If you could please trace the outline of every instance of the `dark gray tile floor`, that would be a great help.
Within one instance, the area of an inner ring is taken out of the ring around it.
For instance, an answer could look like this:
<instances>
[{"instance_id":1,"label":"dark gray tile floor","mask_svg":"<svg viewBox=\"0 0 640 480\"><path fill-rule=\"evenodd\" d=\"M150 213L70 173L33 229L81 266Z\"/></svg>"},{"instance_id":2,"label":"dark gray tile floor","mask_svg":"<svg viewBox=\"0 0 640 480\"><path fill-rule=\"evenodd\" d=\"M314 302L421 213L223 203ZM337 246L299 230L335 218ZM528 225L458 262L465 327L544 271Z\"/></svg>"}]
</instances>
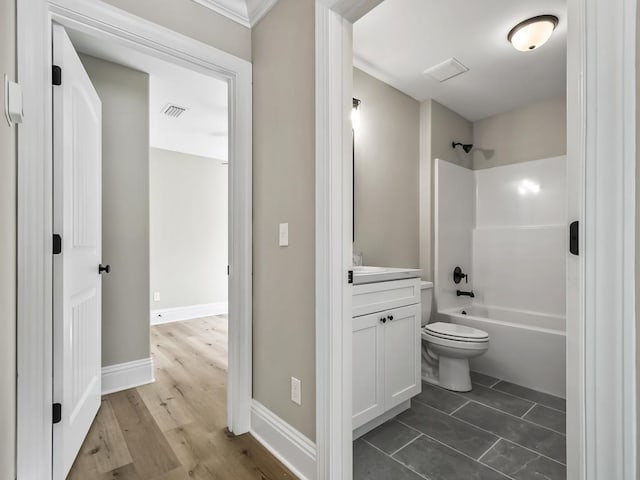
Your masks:
<instances>
[{"instance_id":1,"label":"dark gray tile floor","mask_svg":"<svg viewBox=\"0 0 640 480\"><path fill-rule=\"evenodd\" d=\"M473 391L468 393L455 393L424 383L422 393L413 399L411 408L354 442L354 480L388 480L393 479L426 480L566 480L566 454L565 417L566 403L563 399L477 373L472 373Z\"/></svg>"}]
</instances>

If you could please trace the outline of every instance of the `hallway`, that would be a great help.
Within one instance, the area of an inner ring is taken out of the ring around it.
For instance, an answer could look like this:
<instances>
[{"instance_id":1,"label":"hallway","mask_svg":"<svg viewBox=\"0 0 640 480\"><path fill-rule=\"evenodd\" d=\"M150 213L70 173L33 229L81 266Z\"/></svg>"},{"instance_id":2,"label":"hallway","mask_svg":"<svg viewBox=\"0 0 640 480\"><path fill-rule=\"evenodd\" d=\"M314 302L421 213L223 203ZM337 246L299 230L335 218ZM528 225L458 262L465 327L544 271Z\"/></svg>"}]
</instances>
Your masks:
<instances>
[{"instance_id":1,"label":"hallway","mask_svg":"<svg viewBox=\"0 0 640 480\"><path fill-rule=\"evenodd\" d=\"M255 440L249 434L235 437L226 431L227 327L226 315L151 326L151 349L156 379L154 383L104 396L101 407L68 477L74 480L104 480L108 479L141 480L218 479L233 480L287 480L296 478Z\"/></svg>"}]
</instances>

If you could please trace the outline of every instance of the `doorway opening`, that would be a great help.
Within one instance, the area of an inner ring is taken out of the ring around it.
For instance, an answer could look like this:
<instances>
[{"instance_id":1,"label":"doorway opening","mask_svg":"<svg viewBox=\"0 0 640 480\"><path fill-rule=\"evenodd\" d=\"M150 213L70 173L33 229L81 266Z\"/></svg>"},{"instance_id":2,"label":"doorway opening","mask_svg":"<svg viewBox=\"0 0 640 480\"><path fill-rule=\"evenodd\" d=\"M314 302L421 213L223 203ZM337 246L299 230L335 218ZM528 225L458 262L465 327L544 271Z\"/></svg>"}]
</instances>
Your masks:
<instances>
[{"instance_id":1,"label":"doorway opening","mask_svg":"<svg viewBox=\"0 0 640 480\"><path fill-rule=\"evenodd\" d=\"M614 474L621 478L635 478L636 417L635 404L636 365L635 361L634 266L635 142L635 95L636 1L617 0L615 14L605 17L601 6L595 0L569 0L566 5L572 28L567 31L567 211L572 226L566 225L566 240L571 252L565 259L568 276L566 301L567 369L566 384L567 406L567 477L588 478ZM318 169L323 173L322 162L328 161L336 170L350 158L351 137L346 135L352 93L351 44L352 26L371 8L345 0L317 10L316 24L320 61L316 62L317 102ZM319 456L328 455L319 468L340 469L344 478L351 476L351 444L345 441L352 428L334 431L323 408L319 413L319 425L327 429L327 438L319 438ZM332 373L319 382L341 392L330 398L342 400L342 409L352 409L350 374L334 372L331 363L321 371ZM318 358L338 347L346 358L342 363L346 365L350 360L353 348L344 335L337 335L339 324L335 321L329 328L331 341L318 341ZM318 236L318 243L334 252L351 253L345 242L351 231L338 236ZM351 224L350 214L343 212L328 215L332 225ZM350 173L346 170L335 179L342 181L344 197L349 197ZM448 146L465 151L470 142L454 139ZM350 317L349 301L342 298L343 323ZM461 280L466 272L454 268L451 276ZM602 161L602 152L614 151L605 166ZM332 281L338 282L340 270L330 270ZM529 182L521 185L525 191L538 189ZM611 442L600 442L601 435L604 430ZM402 27L421 21L413 16ZM606 115L597 115L603 105L607 105ZM462 295L471 297L468 290L460 288ZM621 53L615 56L601 54L612 51ZM324 193L323 184L319 181L316 187ZM620 320L611 324L609 314ZM605 277L616 284L610 285L603 281ZM319 207L318 216L328 211ZM343 200L343 209L350 205Z\"/></svg>"},{"instance_id":2,"label":"doorway opening","mask_svg":"<svg viewBox=\"0 0 640 480\"><path fill-rule=\"evenodd\" d=\"M382 3L353 24L353 97L360 100L355 135L355 253L367 266L420 268L423 282L419 301L423 310L415 355L422 383L402 412L390 397L376 398L389 381L389 365L393 365L392 379L412 374L416 363L398 362L397 348L380 352L387 376L371 376L371 383L384 382L382 389L354 383L354 479L376 478L371 465L392 469L409 478L434 478L446 470L464 477L511 478L517 471L557 480L566 479L566 307L568 214L566 96L567 5L563 0L545 4L550 34L546 42L521 52L508 34L518 22L538 16L541 6L536 2L477 4L462 0L452 3L396 1ZM354 378L367 378L355 349L362 348L365 316L353 318ZM379 421L361 413L381 404ZM388 323L375 325L385 340L392 334ZM415 344L416 336L406 335L404 344ZM354 296L365 287L355 284ZM393 242L383 241L392 230ZM394 412L391 421L383 412ZM457 14L466 9L465 20Z\"/></svg>"},{"instance_id":3,"label":"doorway opening","mask_svg":"<svg viewBox=\"0 0 640 480\"><path fill-rule=\"evenodd\" d=\"M128 468L145 477L193 466L183 465L173 450L171 431L176 428L193 429L195 424L206 433L223 431L227 424L228 320L228 86L226 82L125 49L98 42L72 31L70 38L102 104L102 256L105 270L102 277L102 404L69 474L73 478L83 478L108 471L94 472L97 455L111 451L136 451L131 439L158 428L171 448L148 437L145 448L163 452L164 462L145 463L133 458ZM133 403L142 411L140 426L127 425L126 410ZM118 458L102 458L102 470L118 471L128 455ZM118 447L100 433L105 428L120 432L124 446Z\"/></svg>"},{"instance_id":4,"label":"doorway opening","mask_svg":"<svg viewBox=\"0 0 640 480\"><path fill-rule=\"evenodd\" d=\"M126 97L141 85L149 87L149 77L181 70L219 83L225 118L204 132L217 142L224 132L225 157L215 164L224 173L224 187L215 191L225 197L223 238L224 259L218 268L229 292L222 292L217 311L198 311L198 316L227 313L234 322L218 341L222 358L217 369L209 362L199 372L211 388L201 388L202 397L191 398L198 414L208 419L198 425L214 429L226 439L222 444L230 445L225 428L237 436L248 432L251 389L251 68L250 63L142 20L118 9L89 4L52 7L45 2L33 9L32 15L19 18L19 31L31 33L21 45L28 44L42 56L19 53L19 67L34 72L46 71L39 62L50 63L51 39L48 35L56 28L64 28L77 46L70 51L84 50L86 67L78 67L96 75L98 85L105 70L117 71L97 89L110 104L115 134L104 145L109 163L103 162L102 179L108 186L102 211L109 228L103 231L106 245L121 236L120 250L102 251L100 273L107 278L119 276L104 293L116 299L103 305L113 310L104 316L123 321L104 329L103 339L110 348L94 349L104 357L97 363L98 401L100 393L121 392L113 394L134 408L146 404L136 389L123 390L145 384L163 386L155 379L150 350L151 300L149 254L149 151L149 93ZM52 390L51 367L56 349L51 339L50 314L35 317L35 311L55 303L53 298L44 293L42 302L30 309L22 307L19 332L21 374L18 384L18 475L61 479L71 467L75 453L60 452L72 444L58 442L50 436L32 434L34 427L51 432L51 401L59 395ZM22 283L29 292L29 285L48 278L47 258L51 255L52 206L45 191L53 191L45 178L53 172L50 139L51 119L51 76L22 74L22 81L34 94L25 104L26 111L40 105L42 122L24 122L18 156L22 171L34 168L35 176L22 176L19 186L23 198L42 197L44 203L22 202L21 218L39 218L40 226L30 224L20 231L33 245L19 252ZM159 455L153 463L146 462L127 442L129 453L119 457L115 470L131 471L133 464L183 468L170 462L175 456L149 440L147 455ZM35 260L24 266L25 251L43 246L42 262ZM40 155L23 143L29 132L41 145ZM77 451L93 419L90 414L84 430L74 437ZM66 79L63 67L58 78L54 68L54 89ZM60 402L57 408L63 420L71 405ZM106 427L99 415L92 429ZM117 407L100 409L113 418ZM149 414L157 434L160 420ZM211 338L203 348L213 350L215 341ZM54 430L60 432L65 422L55 423ZM82 479L95 476L95 471L81 475ZM159 399L155 414L165 407ZM37 21L46 19L46 32ZM108 216L115 207L121 216ZM24 361L36 355L41 362ZM42 329L30 328L42 320ZM198 105L206 104L206 99L199 99ZM80 163L84 155L74 156Z\"/></svg>"}]
</instances>

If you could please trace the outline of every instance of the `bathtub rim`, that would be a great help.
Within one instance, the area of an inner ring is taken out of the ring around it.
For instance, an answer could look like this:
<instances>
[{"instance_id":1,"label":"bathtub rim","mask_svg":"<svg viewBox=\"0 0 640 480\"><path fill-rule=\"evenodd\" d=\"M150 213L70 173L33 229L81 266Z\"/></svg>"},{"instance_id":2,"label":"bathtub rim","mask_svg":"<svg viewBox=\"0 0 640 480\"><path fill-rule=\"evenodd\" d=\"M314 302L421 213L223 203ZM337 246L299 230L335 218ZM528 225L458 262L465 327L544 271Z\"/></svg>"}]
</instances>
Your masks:
<instances>
[{"instance_id":1,"label":"bathtub rim","mask_svg":"<svg viewBox=\"0 0 640 480\"><path fill-rule=\"evenodd\" d=\"M482 304L473 304L466 307L459 307L438 311L436 317L444 315L458 318L470 319L482 322L486 322L497 325L524 330L528 330L566 337L566 317L555 314L549 314L538 312L501 307ZM512 322L486 317L460 313L464 310L474 306L479 307L499 309L504 311L530 315L535 316L542 316L548 318L556 318L565 322L565 326L564 330L560 329L553 329L545 327L526 325L519 323Z\"/></svg>"}]
</instances>

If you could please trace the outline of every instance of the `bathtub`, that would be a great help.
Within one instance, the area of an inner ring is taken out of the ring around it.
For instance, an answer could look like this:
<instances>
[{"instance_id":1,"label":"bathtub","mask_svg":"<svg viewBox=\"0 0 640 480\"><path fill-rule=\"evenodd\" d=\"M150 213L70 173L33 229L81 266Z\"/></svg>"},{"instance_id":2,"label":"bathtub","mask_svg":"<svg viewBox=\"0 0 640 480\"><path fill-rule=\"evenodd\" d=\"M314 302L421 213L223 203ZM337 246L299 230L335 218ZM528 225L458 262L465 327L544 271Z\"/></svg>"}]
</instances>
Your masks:
<instances>
[{"instance_id":1,"label":"bathtub","mask_svg":"<svg viewBox=\"0 0 640 480\"><path fill-rule=\"evenodd\" d=\"M475 304L465 308L459 308L438 312L438 320L464 325L482 330L490 335L490 346L488 352L470 362L472 370L540 391L561 397L566 399L566 318L561 316Z\"/></svg>"}]
</instances>

